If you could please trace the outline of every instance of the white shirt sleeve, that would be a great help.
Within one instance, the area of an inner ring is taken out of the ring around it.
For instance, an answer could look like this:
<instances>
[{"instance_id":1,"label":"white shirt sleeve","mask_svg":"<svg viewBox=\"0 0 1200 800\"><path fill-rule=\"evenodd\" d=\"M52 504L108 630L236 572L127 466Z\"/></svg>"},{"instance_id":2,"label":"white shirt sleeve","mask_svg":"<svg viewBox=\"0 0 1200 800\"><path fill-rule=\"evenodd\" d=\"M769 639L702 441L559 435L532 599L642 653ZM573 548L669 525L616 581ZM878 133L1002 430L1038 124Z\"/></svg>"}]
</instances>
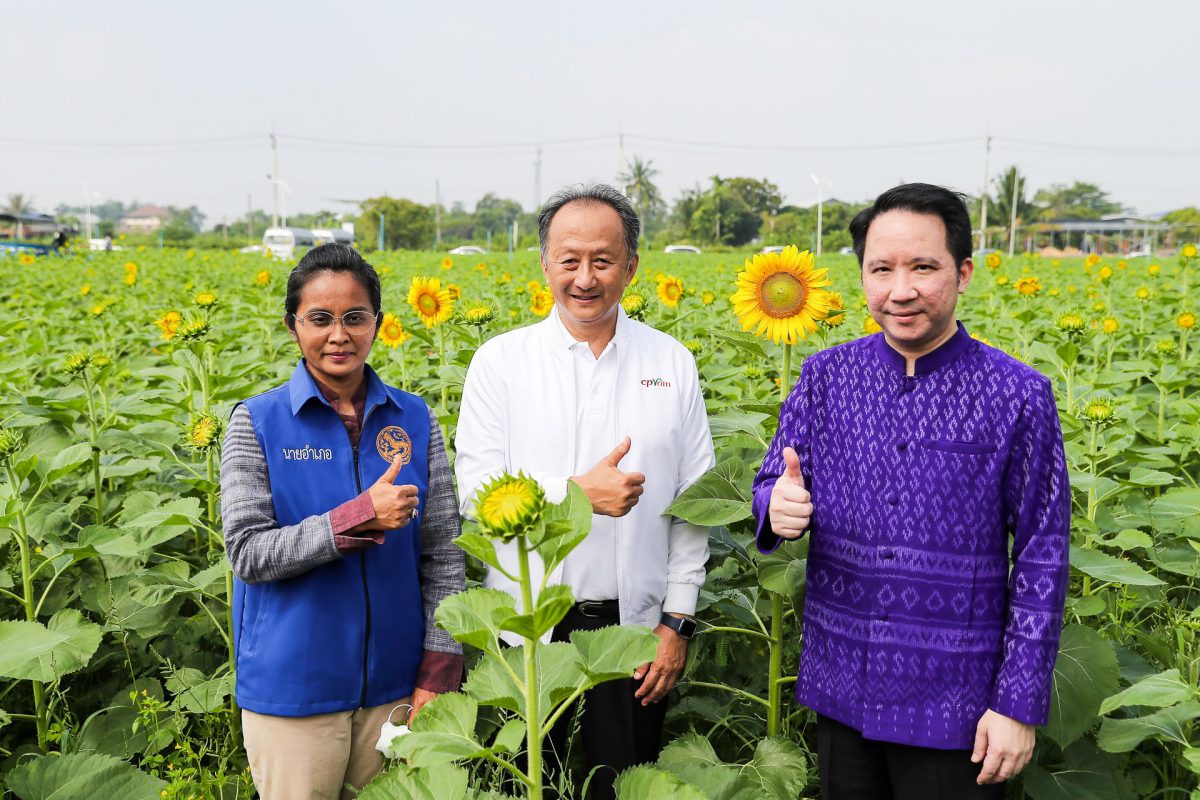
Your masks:
<instances>
[{"instance_id":1,"label":"white shirt sleeve","mask_svg":"<svg viewBox=\"0 0 1200 800\"><path fill-rule=\"evenodd\" d=\"M455 467L461 514L472 519L476 493L488 480L505 472L515 472L516 468L508 462L507 432L510 416L507 408L510 397L505 378L500 348L484 346L477 351L467 371L460 408L455 441ZM547 502L560 503L566 497L568 477L526 471L545 489Z\"/></svg>"},{"instance_id":2,"label":"white shirt sleeve","mask_svg":"<svg viewBox=\"0 0 1200 800\"><path fill-rule=\"evenodd\" d=\"M709 529L673 518L669 538L669 548L667 570L667 589L663 607L664 612L691 615L695 613L699 591L705 580L705 566L709 553ZM683 444L675 494L676 498L715 464L714 450L698 374L693 362L692 368L693 376L691 398L682 426Z\"/></svg>"}]
</instances>

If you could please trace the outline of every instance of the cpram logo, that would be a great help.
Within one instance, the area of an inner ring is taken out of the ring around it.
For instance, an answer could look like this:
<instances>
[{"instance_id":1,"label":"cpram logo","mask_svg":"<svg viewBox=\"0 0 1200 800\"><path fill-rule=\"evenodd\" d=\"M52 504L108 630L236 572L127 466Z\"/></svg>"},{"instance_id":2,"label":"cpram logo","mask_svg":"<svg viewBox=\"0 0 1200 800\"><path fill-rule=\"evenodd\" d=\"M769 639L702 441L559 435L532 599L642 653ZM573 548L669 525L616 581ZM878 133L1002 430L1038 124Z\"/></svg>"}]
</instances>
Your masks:
<instances>
[{"instance_id":1,"label":"cpram logo","mask_svg":"<svg viewBox=\"0 0 1200 800\"><path fill-rule=\"evenodd\" d=\"M652 387L671 388L671 384L670 382L660 378L649 378L641 380L641 384L645 387Z\"/></svg>"}]
</instances>

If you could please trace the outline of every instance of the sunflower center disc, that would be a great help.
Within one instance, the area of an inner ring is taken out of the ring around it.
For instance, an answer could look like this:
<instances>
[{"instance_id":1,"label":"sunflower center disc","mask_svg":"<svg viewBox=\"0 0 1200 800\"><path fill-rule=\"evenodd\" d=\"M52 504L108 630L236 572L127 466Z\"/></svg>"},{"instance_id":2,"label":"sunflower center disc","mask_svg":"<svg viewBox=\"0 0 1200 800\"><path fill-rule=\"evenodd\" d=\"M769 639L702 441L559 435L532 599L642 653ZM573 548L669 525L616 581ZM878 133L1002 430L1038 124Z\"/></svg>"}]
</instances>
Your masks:
<instances>
[{"instance_id":1,"label":"sunflower center disc","mask_svg":"<svg viewBox=\"0 0 1200 800\"><path fill-rule=\"evenodd\" d=\"M779 318L786 318L795 314L804 306L805 296L805 287L797 277L785 272L777 272L764 280L761 286L760 294L763 312L769 316Z\"/></svg>"},{"instance_id":2,"label":"sunflower center disc","mask_svg":"<svg viewBox=\"0 0 1200 800\"><path fill-rule=\"evenodd\" d=\"M434 314L437 310L437 303L434 298L427 294L421 297L418 303L423 313L430 315Z\"/></svg>"}]
</instances>

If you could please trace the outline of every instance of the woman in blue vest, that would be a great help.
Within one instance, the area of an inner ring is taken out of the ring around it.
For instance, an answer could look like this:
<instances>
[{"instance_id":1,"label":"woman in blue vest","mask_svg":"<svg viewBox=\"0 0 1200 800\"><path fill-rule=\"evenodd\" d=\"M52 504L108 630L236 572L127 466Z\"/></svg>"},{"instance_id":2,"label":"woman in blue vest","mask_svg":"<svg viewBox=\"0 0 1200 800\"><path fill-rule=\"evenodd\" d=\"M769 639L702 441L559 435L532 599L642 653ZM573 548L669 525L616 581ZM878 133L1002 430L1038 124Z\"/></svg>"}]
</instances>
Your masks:
<instances>
[{"instance_id":1,"label":"woman in blue vest","mask_svg":"<svg viewBox=\"0 0 1200 800\"><path fill-rule=\"evenodd\" d=\"M385 385L366 362L382 319L380 280L374 268L348 245L330 244L312 249L291 272L287 285L284 322L302 357L288 382L235 406L224 445L221 474L225 545L236 577L233 606L238 701L252 776L263 800L350 797L344 786L362 787L381 769L381 755L374 749L382 725L402 703L416 710L438 693L458 689L463 667L460 646L432 623L440 600L464 588L464 559L452 540L460 533L455 491L437 418L421 398Z\"/></svg>"}]
</instances>

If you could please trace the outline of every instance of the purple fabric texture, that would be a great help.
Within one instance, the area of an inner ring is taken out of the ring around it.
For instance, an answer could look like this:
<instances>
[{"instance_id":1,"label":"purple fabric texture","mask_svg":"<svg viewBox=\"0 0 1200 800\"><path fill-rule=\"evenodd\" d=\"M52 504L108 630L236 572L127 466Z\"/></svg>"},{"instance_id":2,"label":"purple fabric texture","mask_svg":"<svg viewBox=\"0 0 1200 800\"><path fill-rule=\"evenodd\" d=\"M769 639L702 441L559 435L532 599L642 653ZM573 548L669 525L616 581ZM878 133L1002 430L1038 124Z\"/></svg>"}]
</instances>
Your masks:
<instances>
[{"instance_id":1,"label":"purple fabric texture","mask_svg":"<svg viewBox=\"0 0 1200 800\"><path fill-rule=\"evenodd\" d=\"M783 468L782 448L793 446L813 502L802 647L796 698L802 704L861 731L867 738L935 748L971 748L978 720L987 708L1029 724L1046 724L1068 576L1070 498L1062 435L1051 386L1047 378L998 350L971 339L962 325L948 342L916 362L914 377L905 376L905 359L876 334L817 353L804 361L800 378L782 408L779 428L753 485L758 549L767 554L779 546L767 513L771 491Z\"/></svg>"}]
</instances>

